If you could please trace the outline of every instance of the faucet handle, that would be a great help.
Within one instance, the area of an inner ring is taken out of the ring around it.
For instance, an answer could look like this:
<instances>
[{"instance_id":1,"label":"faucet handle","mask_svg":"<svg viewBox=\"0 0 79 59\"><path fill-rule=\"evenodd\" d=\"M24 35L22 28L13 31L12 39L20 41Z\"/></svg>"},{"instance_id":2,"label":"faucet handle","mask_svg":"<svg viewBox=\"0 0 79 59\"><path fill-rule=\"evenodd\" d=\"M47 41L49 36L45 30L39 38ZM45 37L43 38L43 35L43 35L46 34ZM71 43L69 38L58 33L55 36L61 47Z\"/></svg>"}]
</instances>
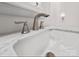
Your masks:
<instances>
[{"instance_id":1,"label":"faucet handle","mask_svg":"<svg viewBox=\"0 0 79 59\"><path fill-rule=\"evenodd\" d=\"M23 34L31 32L30 31L30 30L27 22L26 22L23 24L23 28L21 33ZM28 31L25 31L25 27L26 29Z\"/></svg>"},{"instance_id":2,"label":"faucet handle","mask_svg":"<svg viewBox=\"0 0 79 59\"><path fill-rule=\"evenodd\" d=\"M43 29L45 27L43 25L44 21L40 21L40 29Z\"/></svg>"},{"instance_id":3,"label":"faucet handle","mask_svg":"<svg viewBox=\"0 0 79 59\"><path fill-rule=\"evenodd\" d=\"M14 23L16 24L27 23L27 21L15 21Z\"/></svg>"},{"instance_id":4,"label":"faucet handle","mask_svg":"<svg viewBox=\"0 0 79 59\"><path fill-rule=\"evenodd\" d=\"M30 31L29 27L28 26L27 21L16 21L13 23L18 24L23 24L23 27L21 32L22 34L27 33L31 32ZM26 29L28 31L25 31L25 27Z\"/></svg>"}]
</instances>

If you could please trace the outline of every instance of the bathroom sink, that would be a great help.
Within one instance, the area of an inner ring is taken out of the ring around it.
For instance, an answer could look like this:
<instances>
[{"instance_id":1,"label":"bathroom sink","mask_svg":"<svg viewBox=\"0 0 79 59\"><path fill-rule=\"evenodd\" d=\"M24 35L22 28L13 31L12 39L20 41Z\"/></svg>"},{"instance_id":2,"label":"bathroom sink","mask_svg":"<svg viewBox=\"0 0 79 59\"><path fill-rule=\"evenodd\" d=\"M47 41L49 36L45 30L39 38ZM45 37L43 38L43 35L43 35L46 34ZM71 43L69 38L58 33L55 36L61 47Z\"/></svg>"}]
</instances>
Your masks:
<instances>
[{"instance_id":1,"label":"bathroom sink","mask_svg":"<svg viewBox=\"0 0 79 59\"><path fill-rule=\"evenodd\" d=\"M2 53L1 51L0 54L3 54L1 55L0 56L41 56L47 47L48 44L50 39L49 36L49 31L46 30L48 29L41 29L37 31L31 31L31 32L26 34L16 33L10 35L4 36L0 38L0 50L3 48L4 49ZM5 51L6 49L6 53Z\"/></svg>"}]
</instances>

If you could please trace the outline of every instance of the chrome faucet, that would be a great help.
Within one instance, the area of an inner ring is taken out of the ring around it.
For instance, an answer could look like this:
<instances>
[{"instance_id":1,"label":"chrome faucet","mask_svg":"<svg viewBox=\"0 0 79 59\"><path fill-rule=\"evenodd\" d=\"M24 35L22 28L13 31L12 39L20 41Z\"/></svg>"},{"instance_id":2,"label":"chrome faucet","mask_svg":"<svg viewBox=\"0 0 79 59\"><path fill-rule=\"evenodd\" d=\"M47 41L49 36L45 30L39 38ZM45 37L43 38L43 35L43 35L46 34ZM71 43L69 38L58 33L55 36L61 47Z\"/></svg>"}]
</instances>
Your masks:
<instances>
[{"instance_id":1,"label":"chrome faucet","mask_svg":"<svg viewBox=\"0 0 79 59\"><path fill-rule=\"evenodd\" d=\"M38 30L39 29L38 24L38 18L42 16L47 17L50 15L44 13L41 13L37 14L34 18L33 26L33 30Z\"/></svg>"},{"instance_id":2,"label":"chrome faucet","mask_svg":"<svg viewBox=\"0 0 79 59\"><path fill-rule=\"evenodd\" d=\"M15 24L22 24L23 22L23 27L21 33L23 34L31 32L30 31L29 27L28 26L27 21L15 21ZM27 27L27 31L25 33L25 27Z\"/></svg>"}]
</instances>

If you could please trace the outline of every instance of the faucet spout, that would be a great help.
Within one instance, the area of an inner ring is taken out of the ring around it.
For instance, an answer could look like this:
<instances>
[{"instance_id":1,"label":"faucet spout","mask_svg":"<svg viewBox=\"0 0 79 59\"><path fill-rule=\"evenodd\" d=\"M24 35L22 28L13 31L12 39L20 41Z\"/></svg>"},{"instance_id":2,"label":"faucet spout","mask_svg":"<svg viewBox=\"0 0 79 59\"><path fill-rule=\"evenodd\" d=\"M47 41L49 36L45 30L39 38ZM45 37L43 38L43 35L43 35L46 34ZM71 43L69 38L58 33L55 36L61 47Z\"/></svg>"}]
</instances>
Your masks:
<instances>
[{"instance_id":1,"label":"faucet spout","mask_svg":"<svg viewBox=\"0 0 79 59\"><path fill-rule=\"evenodd\" d=\"M42 16L47 17L50 15L44 13L41 13L37 14L34 18L33 26L33 30L38 30L39 29L38 24L38 18Z\"/></svg>"}]
</instances>

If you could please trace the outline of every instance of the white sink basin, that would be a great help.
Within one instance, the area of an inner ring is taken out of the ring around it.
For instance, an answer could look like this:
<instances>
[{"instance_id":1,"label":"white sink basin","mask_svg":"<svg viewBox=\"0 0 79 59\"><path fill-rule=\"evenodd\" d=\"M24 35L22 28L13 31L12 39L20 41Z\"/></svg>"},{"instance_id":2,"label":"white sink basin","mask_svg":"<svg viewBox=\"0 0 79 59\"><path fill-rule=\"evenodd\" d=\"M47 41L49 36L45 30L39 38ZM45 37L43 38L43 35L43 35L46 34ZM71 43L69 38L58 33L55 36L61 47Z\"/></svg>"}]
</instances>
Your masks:
<instances>
[{"instance_id":1,"label":"white sink basin","mask_svg":"<svg viewBox=\"0 0 79 59\"><path fill-rule=\"evenodd\" d=\"M0 45L2 45L0 46L0 49L5 48L3 51L3 52L0 52L2 55L0 55L0 56L41 56L47 47L47 45L48 45L49 41L50 38L49 38L49 31L47 31L47 29L42 29L37 31L32 31L30 33L27 33L27 34L15 33L15 34L8 35L0 38ZM15 55L12 54L12 53L15 53ZM6 50L6 53L5 53L5 50ZM10 51L10 50L12 50ZM10 48L11 48L11 49ZM10 50L9 49L10 49ZM11 51L12 51L12 52ZM5 53L5 54L4 53ZM12 54L12 55L11 54Z\"/></svg>"}]
</instances>

